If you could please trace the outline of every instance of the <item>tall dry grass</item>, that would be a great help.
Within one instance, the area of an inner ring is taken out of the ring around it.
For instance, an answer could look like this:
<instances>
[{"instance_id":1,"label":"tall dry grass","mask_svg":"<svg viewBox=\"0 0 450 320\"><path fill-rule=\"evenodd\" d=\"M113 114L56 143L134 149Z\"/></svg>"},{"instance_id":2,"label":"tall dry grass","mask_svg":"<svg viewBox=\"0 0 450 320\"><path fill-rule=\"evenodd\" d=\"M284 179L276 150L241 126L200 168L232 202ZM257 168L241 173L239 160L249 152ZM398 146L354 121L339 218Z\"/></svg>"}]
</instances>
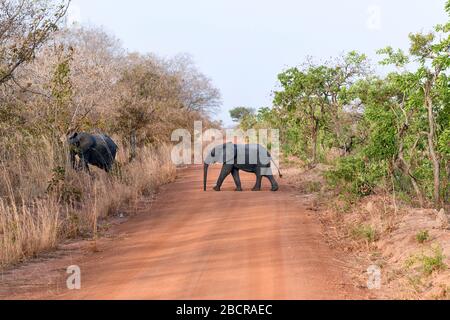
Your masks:
<instances>
[{"instance_id":1,"label":"tall dry grass","mask_svg":"<svg viewBox=\"0 0 450 320\"><path fill-rule=\"evenodd\" d=\"M115 213L140 198L156 191L159 186L173 180L176 172L170 158L170 148L164 145L157 148L148 147L141 150L138 158L133 163L127 163L125 148L120 149L116 168L112 174L106 174L100 170L92 169L92 176L86 173L72 170L67 160L66 151L60 143L52 143L52 140L43 137L38 139L22 141L17 139L0 154L0 269L56 247L62 241L71 238L96 236L98 220Z\"/></svg>"}]
</instances>

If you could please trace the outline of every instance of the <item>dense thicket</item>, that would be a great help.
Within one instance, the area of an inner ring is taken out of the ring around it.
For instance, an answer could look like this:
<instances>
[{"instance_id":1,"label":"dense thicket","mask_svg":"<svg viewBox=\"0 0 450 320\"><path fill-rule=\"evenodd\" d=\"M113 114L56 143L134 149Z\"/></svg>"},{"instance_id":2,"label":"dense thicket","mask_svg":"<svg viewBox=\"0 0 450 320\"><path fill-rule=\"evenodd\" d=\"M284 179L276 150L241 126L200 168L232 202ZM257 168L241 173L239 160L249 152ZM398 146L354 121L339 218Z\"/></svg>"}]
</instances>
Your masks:
<instances>
[{"instance_id":1,"label":"dense thicket","mask_svg":"<svg viewBox=\"0 0 450 320\"><path fill-rule=\"evenodd\" d=\"M125 210L142 195L152 194L161 184L172 181L175 171L170 156L169 140L174 129L185 128L193 131L194 121L202 119L205 127L219 125L210 121L210 115L220 107L220 94L208 78L199 72L189 55L181 55L168 59L149 54L130 53L123 49L119 41L100 29L75 25L68 28L64 27L65 12L70 4L70 0L0 0L0 267L16 262L53 247L65 238L96 235L99 218ZM83 172L74 172L68 161L67 135L73 131L103 132L112 136L119 145L117 164L111 176L94 170L93 177Z\"/></svg>"},{"instance_id":2,"label":"dense thicket","mask_svg":"<svg viewBox=\"0 0 450 320\"><path fill-rule=\"evenodd\" d=\"M300 157L313 166L319 162L326 162L336 165L327 175L331 184L351 195L363 196L373 193L379 187L397 192L404 198L423 206L432 201L437 208L449 201L450 156L450 23L435 26L434 32L410 34L410 49L408 53L388 47L378 51L382 58L381 64L393 66L391 73L384 77L378 76L371 68L365 55L351 52L335 60L317 64L309 61L301 66L288 69L278 75L279 86L274 95L273 108L262 108L257 113L242 107L232 110L231 114L244 130L253 127L266 127L280 128L283 149L286 155L292 154ZM450 0L446 5L446 10L450 16Z\"/></svg>"},{"instance_id":3,"label":"dense thicket","mask_svg":"<svg viewBox=\"0 0 450 320\"><path fill-rule=\"evenodd\" d=\"M168 141L171 131L176 128L192 127L193 120L197 119L209 122L209 116L220 105L220 95L217 89L213 87L210 80L198 71L189 56L182 55L169 59L162 59L154 55L148 54L127 53L116 39L99 29L79 27L59 30L34 53L34 59L15 71L1 87L0 100L0 137L9 137L18 133L30 136L45 135L59 138L74 130L101 130L119 135L126 143L135 142L141 146L150 143Z\"/></svg>"}]
</instances>

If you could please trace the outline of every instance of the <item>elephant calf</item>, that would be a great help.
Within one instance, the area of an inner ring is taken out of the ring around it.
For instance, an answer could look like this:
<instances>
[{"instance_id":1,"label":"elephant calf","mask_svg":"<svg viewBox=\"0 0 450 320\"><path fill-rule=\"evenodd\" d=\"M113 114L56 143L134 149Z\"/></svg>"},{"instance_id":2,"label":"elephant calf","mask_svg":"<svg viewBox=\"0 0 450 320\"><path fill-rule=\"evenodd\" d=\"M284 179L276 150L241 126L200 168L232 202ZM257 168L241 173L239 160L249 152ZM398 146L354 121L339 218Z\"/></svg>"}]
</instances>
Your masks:
<instances>
[{"instance_id":1,"label":"elephant calf","mask_svg":"<svg viewBox=\"0 0 450 320\"><path fill-rule=\"evenodd\" d=\"M78 169L76 166L76 155L80 158L82 168L89 172L89 164L93 165L107 172L110 172L115 160L118 147L112 139L106 135L102 134L75 133L68 137L68 141L70 148L70 155L71 163L74 169Z\"/></svg>"},{"instance_id":2,"label":"elephant calf","mask_svg":"<svg viewBox=\"0 0 450 320\"><path fill-rule=\"evenodd\" d=\"M211 164L218 163L223 163L223 167L214 190L219 192L224 181L230 174L232 175L236 185L236 191L242 191L242 187L239 174L240 170L247 172L254 173L256 176L256 183L252 191L261 191L262 178L265 177L271 182L272 187L271 191L278 191L279 187L273 175L271 168L271 163L273 160L269 152L263 146L255 144L243 145L238 145L230 143L217 146L210 151L204 162L204 190L206 191L208 169ZM282 176L278 168L277 167L281 178Z\"/></svg>"}]
</instances>

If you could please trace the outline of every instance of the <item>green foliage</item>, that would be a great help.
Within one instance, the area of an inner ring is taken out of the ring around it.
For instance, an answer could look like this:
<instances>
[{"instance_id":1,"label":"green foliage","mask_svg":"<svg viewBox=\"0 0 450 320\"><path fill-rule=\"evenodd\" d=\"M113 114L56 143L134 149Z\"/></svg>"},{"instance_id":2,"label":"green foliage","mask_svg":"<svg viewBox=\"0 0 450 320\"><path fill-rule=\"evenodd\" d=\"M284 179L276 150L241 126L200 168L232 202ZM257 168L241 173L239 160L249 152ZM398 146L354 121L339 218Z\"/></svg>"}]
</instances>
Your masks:
<instances>
[{"instance_id":1,"label":"green foliage","mask_svg":"<svg viewBox=\"0 0 450 320\"><path fill-rule=\"evenodd\" d=\"M57 105L61 107L67 105L71 101L73 93L72 90L72 85L70 79L70 61L72 57L68 56L63 58L63 60L56 66L52 81L52 95L56 101Z\"/></svg>"},{"instance_id":2,"label":"green foliage","mask_svg":"<svg viewBox=\"0 0 450 320\"><path fill-rule=\"evenodd\" d=\"M417 239L418 243L422 244L429 240L430 238L429 232L426 230L422 230L424 231L420 231L416 236L416 241Z\"/></svg>"},{"instance_id":3,"label":"green foliage","mask_svg":"<svg viewBox=\"0 0 450 320\"><path fill-rule=\"evenodd\" d=\"M436 165L430 157L430 148L436 151L440 167L444 168L450 157L450 111L450 80L444 71L450 65L447 50L449 46L448 37L439 38L431 34L410 34L411 47L409 55L401 50L394 50L391 46L378 51L384 58L380 64L396 66L398 71L392 72L383 78L370 75L366 66L366 56L351 51L337 63L317 65L310 63L302 67L289 68L277 76L281 87L274 95L274 108L262 108L255 114L239 117L246 110L235 110L242 128L280 127L282 150L286 156L294 155L309 163L325 160L324 154L335 148L342 154L335 167L326 174L329 183L350 196L361 197L372 194L377 186L390 182L382 187L394 188L407 199L436 198ZM408 71L410 62L416 60L421 66L415 71ZM432 124L435 128L432 140L428 139ZM427 105L431 100L433 112L431 118ZM445 182L446 174L440 172L439 177ZM448 30L444 27L436 28L445 34ZM442 195L446 188L439 187ZM429 69L432 64L437 70Z\"/></svg>"},{"instance_id":4,"label":"green foliage","mask_svg":"<svg viewBox=\"0 0 450 320\"><path fill-rule=\"evenodd\" d=\"M379 50L378 49L377 54L384 55L388 56L380 62L380 64L385 65L389 65L393 64L397 67L402 67L409 63L409 57L400 49L396 50L395 52L393 48L389 46L385 48Z\"/></svg>"},{"instance_id":5,"label":"green foliage","mask_svg":"<svg viewBox=\"0 0 450 320\"><path fill-rule=\"evenodd\" d=\"M357 240L364 240L368 243L372 243L376 241L378 236L376 231L372 226L363 224L356 227L351 230L351 233L353 237Z\"/></svg>"},{"instance_id":6,"label":"green foliage","mask_svg":"<svg viewBox=\"0 0 450 320\"><path fill-rule=\"evenodd\" d=\"M236 122L241 122L245 118L251 116L253 116L255 112L254 109L249 108L245 107L238 107L231 110L230 111L230 115L233 121Z\"/></svg>"},{"instance_id":7,"label":"green foliage","mask_svg":"<svg viewBox=\"0 0 450 320\"><path fill-rule=\"evenodd\" d=\"M411 44L410 51L411 55L418 57L424 62L426 58L430 56L432 52L432 48L431 46L432 44L435 39L435 35L432 33L425 34L418 33L414 34L410 34L409 36Z\"/></svg>"},{"instance_id":8,"label":"green foliage","mask_svg":"<svg viewBox=\"0 0 450 320\"><path fill-rule=\"evenodd\" d=\"M435 272L438 272L446 269L447 267L444 261L445 257L441 246L434 246L431 255L427 255L423 253L421 254L415 255L410 258L406 261L406 267L409 268L413 267L417 265L421 272L425 276L429 276Z\"/></svg>"},{"instance_id":9,"label":"green foliage","mask_svg":"<svg viewBox=\"0 0 450 320\"><path fill-rule=\"evenodd\" d=\"M384 108L380 108L377 106L370 106L366 109L365 118L366 122L369 127L369 133L367 143L364 147L364 154L372 160L379 161L385 159L391 159L396 153L398 149L398 146L395 116L392 112Z\"/></svg>"},{"instance_id":10,"label":"green foliage","mask_svg":"<svg viewBox=\"0 0 450 320\"><path fill-rule=\"evenodd\" d=\"M368 196L374 192L374 188L381 182L383 177L387 175L387 167L383 162L375 163L368 162L358 156L352 156L340 159L335 168L328 171L325 175L328 182L332 187L341 189L343 191L358 197Z\"/></svg>"},{"instance_id":11,"label":"green foliage","mask_svg":"<svg viewBox=\"0 0 450 320\"><path fill-rule=\"evenodd\" d=\"M66 53L65 49L62 45L59 49L59 57L51 81L50 86L53 103L47 113L47 125L51 125L52 128L56 128L59 134L67 133L71 124L71 117L70 110L72 105L73 95L73 91L71 77L71 65L73 53L74 53L73 48L69 48Z\"/></svg>"},{"instance_id":12,"label":"green foliage","mask_svg":"<svg viewBox=\"0 0 450 320\"><path fill-rule=\"evenodd\" d=\"M449 157L450 159L450 123L449 123L447 128L443 131L439 138L438 147L441 154L448 159Z\"/></svg>"},{"instance_id":13,"label":"green foliage","mask_svg":"<svg viewBox=\"0 0 450 320\"><path fill-rule=\"evenodd\" d=\"M284 129L282 133L286 150L292 150L311 162L316 163L321 157L320 150L332 147L348 150L350 145L355 137L354 123L359 120L359 111L346 110L346 106L354 102L350 97L348 91L352 84L358 80L366 77L369 72L367 62L367 57L353 50L336 61L319 64L309 63L301 68L297 67L291 68L278 75L278 79L281 89L274 94L274 105L283 120Z\"/></svg>"}]
</instances>

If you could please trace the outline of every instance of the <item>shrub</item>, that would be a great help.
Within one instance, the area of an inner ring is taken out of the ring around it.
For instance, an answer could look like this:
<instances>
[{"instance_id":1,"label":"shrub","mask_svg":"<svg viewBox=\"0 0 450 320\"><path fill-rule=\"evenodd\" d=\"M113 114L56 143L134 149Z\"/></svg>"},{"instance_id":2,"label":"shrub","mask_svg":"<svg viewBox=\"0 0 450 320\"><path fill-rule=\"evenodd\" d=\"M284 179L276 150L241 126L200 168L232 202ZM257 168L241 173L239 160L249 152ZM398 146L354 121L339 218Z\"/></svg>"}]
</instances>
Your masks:
<instances>
[{"instance_id":1,"label":"shrub","mask_svg":"<svg viewBox=\"0 0 450 320\"><path fill-rule=\"evenodd\" d=\"M418 268L423 275L428 276L437 271L445 270L448 266L444 263L445 257L442 248L439 246L434 246L432 249L431 255L427 255L423 253L421 254L415 255L409 258L406 262L406 267L409 268L414 267Z\"/></svg>"},{"instance_id":2,"label":"shrub","mask_svg":"<svg viewBox=\"0 0 450 320\"><path fill-rule=\"evenodd\" d=\"M375 187L385 175L387 169L385 163L382 162L378 163L367 163L361 158L357 156L351 156L341 159L338 163L335 168L327 172L325 176L331 187L338 188L342 188L345 192L361 197L367 196L373 193Z\"/></svg>"},{"instance_id":3,"label":"shrub","mask_svg":"<svg viewBox=\"0 0 450 320\"><path fill-rule=\"evenodd\" d=\"M372 226L368 225L360 225L352 229L351 233L354 238L358 240L364 240L368 242L368 243L372 243L376 241L377 239L377 233L375 229Z\"/></svg>"},{"instance_id":4,"label":"shrub","mask_svg":"<svg viewBox=\"0 0 450 320\"><path fill-rule=\"evenodd\" d=\"M424 231L420 231L416 236L416 240L421 244L422 244L429 240L430 236L428 231L426 230L422 230Z\"/></svg>"},{"instance_id":5,"label":"shrub","mask_svg":"<svg viewBox=\"0 0 450 320\"><path fill-rule=\"evenodd\" d=\"M438 246L433 249L433 252L431 256L423 255L420 258L422 265L423 273L427 275L431 275L433 272L442 270L446 269L446 266L444 262L445 257L444 257L442 248Z\"/></svg>"}]
</instances>

